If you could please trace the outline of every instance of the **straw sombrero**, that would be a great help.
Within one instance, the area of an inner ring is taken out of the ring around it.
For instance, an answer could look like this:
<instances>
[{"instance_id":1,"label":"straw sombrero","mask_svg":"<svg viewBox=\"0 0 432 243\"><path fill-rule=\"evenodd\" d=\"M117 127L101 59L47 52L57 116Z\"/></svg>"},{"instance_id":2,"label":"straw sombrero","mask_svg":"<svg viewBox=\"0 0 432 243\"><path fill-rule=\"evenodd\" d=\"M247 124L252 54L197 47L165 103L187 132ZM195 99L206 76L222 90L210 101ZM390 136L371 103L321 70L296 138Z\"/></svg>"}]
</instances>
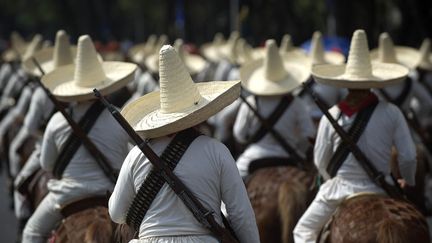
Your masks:
<instances>
[{"instance_id":1,"label":"straw sombrero","mask_svg":"<svg viewBox=\"0 0 432 243\"><path fill-rule=\"evenodd\" d=\"M426 38L422 43L422 44L420 48L420 55L419 57L418 66L420 69L432 71L432 63L431 44L431 40L428 38Z\"/></svg>"},{"instance_id":2,"label":"straw sombrero","mask_svg":"<svg viewBox=\"0 0 432 243\"><path fill-rule=\"evenodd\" d=\"M128 52L128 54L131 60L136 63L142 64L147 56L151 53L153 53L157 43L157 39L156 35L150 35L145 43L141 43L131 47Z\"/></svg>"},{"instance_id":3,"label":"straw sombrero","mask_svg":"<svg viewBox=\"0 0 432 243\"><path fill-rule=\"evenodd\" d=\"M415 49L410 47L400 46L395 46L391 38L388 33L385 32L380 34L379 41L379 48L375 49L370 52L371 60L372 62L391 63L396 63L401 64L411 69L416 68L420 55L419 51Z\"/></svg>"},{"instance_id":4,"label":"straw sombrero","mask_svg":"<svg viewBox=\"0 0 432 243\"><path fill-rule=\"evenodd\" d=\"M326 64L341 64L345 62L345 58L344 55L338 52L332 51L326 51L324 50L322 34L318 31L315 31L312 37L311 46L309 54L311 65Z\"/></svg>"},{"instance_id":5,"label":"straw sombrero","mask_svg":"<svg viewBox=\"0 0 432 243\"><path fill-rule=\"evenodd\" d=\"M77 55L75 59L75 64L71 64L59 67L42 77L41 81L58 99L66 102L75 101L82 101L94 99L93 90L95 88L99 89L102 94L105 95L112 93L124 86L134 78L134 72L137 66L135 64L122 62L101 62L98 58L98 56L92 41L88 35L84 35L79 38L77 51Z\"/></svg>"},{"instance_id":6,"label":"straw sombrero","mask_svg":"<svg viewBox=\"0 0 432 243\"><path fill-rule=\"evenodd\" d=\"M159 57L160 69L159 73L160 79L160 91L156 91L148 94L132 102L125 106L121 113L136 131L145 138L152 138L159 137L174 133L194 126L206 120L210 117L218 112L238 98L241 90L240 81L215 81L195 84L183 63L176 52L173 47L166 45L161 48Z\"/></svg>"},{"instance_id":7,"label":"straw sombrero","mask_svg":"<svg viewBox=\"0 0 432 243\"><path fill-rule=\"evenodd\" d=\"M408 73L408 69L402 65L386 63L371 63L369 55L369 50L365 32L362 30L356 30L353 35L350 48L347 64L337 65L326 64L324 65L316 65L312 67L312 75L317 82L343 88L359 89L380 88L397 83L405 79Z\"/></svg>"},{"instance_id":8,"label":"straw sombrero","mask_svg":"<svg viewBox=\"0 0 432 243\"><path fill-rule=\"evenodd\" d=\"M184 46L183 40L181 39L177 39L174 44L174 47L177 52L179 56L186 66L190 74L193 75L198 73L204 70L206 66L206 61L201 56L197 55L191 54L185 51Z\"/></svg>"},{"instance_id":9,"label":"straw sombrero","mask_svg":"<svg viewBox=\"0 0 432 243\"><path fill-rule=\"evenodd\" d=\"M168 37L165 35L161 35L158 40L154 49L144 61L144 63L148 70L152 73L157 73L159 70L159 51L162 46L167 44L168 40Z\"/></svg>"},{"instance_id":10,"label":"straw sombrero","mask_svg":"<svg viewBox=\"0 0 432 243\"><path fill-rule=\"evenodd\" d=\"M208 60L212 62L218 62L220 59L221 58L218 49L225 44L225 42L224 37L222 33L216 33L212 42L210 43L203 44L201 48L201 52L204 57Z\"/></svg>"},{"instance_id":11,"label":"straw sombrero","mask_svg":"<svg viewBox=\"0 0 432 243\"><path fill-rule=\"evenodd\" d=\"M218 49L220 58L226 60L233 64L236 64L238 56L237 55L237 47L240 36L238 32L237 31L233 31L230 36L226 43L223 45Z\"/></svg>"},{"instance_id":12,"label":"straw sombrero","mask_svg":"<svg viewBox=\"0 0 432 243\"><path fill-rule=\"evenodd\" d=\"M242 82L242 86L251 93L257 95L265 96L287 94L299 86L310 77L309 67L298 64L296 64L294 59L291 62L283 61L279 53L278 49L274 40L266 40L266 54L264 58L259 60L248 63L240 68L240 75Z\"/></svg>"},{"instance_id":13,"label":"straw sombrero","mask_svg":"<svg viewBox=\"0 0 432 243\"><path fill-rule=\"evenodd\" d=\"M11 47L2 53L2 57L3 61L7 62L11 62L19 59L24 53L29 43L27 43L19 33L15 31L13 31L10 37L10 41Z\"/></svg>"},{"instance_id":14,"label":"straw sombrero","mask_svg":"<svg viewBox=\"0 0 432 243\"><path fill-rule=\"evenodd\" d=\"M259 58L255 58L254 55L253 48L247 43L245 39L241 38L238 41L236 48L237 57L236 61L239 65L243 65L244 64L255 60Z\"/></svg>"},{"instance_id":15,"label":"straw sombrero","mask_svg":"<svg viewBox=\"0 0 432 243\"><path fill-rule=\"evenodd\" d=\"M64 65L73 64L73 58L76 54L76 47L71 47L66 32L63 30L59 30L56 35L55 45L54 47L46 48L40 51L36 52L33 56L38 62L41 66L45 73L49 73L56 68ZM22 61L23 69L28 73L35 76L42 76L42 74L33 62L32 58L28 58Z\"/></svg>"}]
</instances>

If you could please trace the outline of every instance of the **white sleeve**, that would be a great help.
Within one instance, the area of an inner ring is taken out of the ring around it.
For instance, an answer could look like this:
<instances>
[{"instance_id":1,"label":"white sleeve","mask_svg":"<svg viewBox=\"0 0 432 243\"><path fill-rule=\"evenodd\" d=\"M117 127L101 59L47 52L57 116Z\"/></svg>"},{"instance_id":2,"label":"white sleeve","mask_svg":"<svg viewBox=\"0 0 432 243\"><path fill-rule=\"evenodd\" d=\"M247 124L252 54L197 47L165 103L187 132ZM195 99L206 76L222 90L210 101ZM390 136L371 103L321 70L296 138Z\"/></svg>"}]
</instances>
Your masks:
<instances>
[{"instance_id":1,"label":"white sleeve","mask_svg":"<svg viewBox=\"0 0 432 243\"><path fill-rule=\"evenodd\" d=\"M225 203L229 221L240 242L245 242L252 243L259 242L259 235L253 210L247 194L246 189L237 169L235 162L227 148L221 144L215 151L221 151L218 156L221 163L221 180L220 178L221 187L222 201Z\"/></svg>"},{"instance_id":2,"label":"white sleeve","mask_svg":"<svg viewBox=\"0 0 432 243\"><path fill-rule=\"evenodd\" d=\"M398 108L393 106L393 112L395 115L395 124L393 141L396 148L398 152L398 157L399 167L402 177L406 180L409 185L415 185L416 161L416 148L410 133L408 126L404 117L401 112Z\"/></svg>"},{"instance_id":3,"label":"white sleeve","mask_svg":"<svg viewBox=\"0 0 432 243\"><path fill-rule=\"evenodd\" d=\"M242 103L239 110L234 124L233 131L234 136L237 141L241 143L246 143L248 140L248 136L251 131L250 130L251 121L253 114L250 110L246 104ZM250 97L254 98L251 96L247 98L248 100L251 104L251 100Z\"/></svg>"},{"instance_id":4,"label":"white sleeve","mask_svg":"<svg viewBox=\"0 0 432 243\"><path fill-rule=\"evenodd\" d=\"M113 221L117 223L121 224L126 222L126 215L129 208L132 202L135 197L135 190L134 183L132 175L132 165L138 162L140 157L136 155L136 151L137 147L135 147L127 156L124 161L119 174L116 184L112 193L109 200L108 207L110 216Z\"/></svg>"},{"instance_id":5,"label":"white sleeve","mask_svg":"<svg viewBox=\"0 0 432 243\"><path fill-rule=\"evenodd\" d=\"M59 152L55 142L55 138L53 133L52 128L55 125L56 119L52 119L48 122L48 124L44 133L42 141L41 150L40 160L41 166L44 170L48 171L52 171L54 169L55 163L59 154ZM59 113L56 115L60 115ZM51 117L55 118L55 116Z\"/></svg>"},{"instance_id":6,"label":"white sleeve","mask_svg":"<svg viewBox=\"0 0 432 243\"><path fill-rule=\"evenodd\" d=\"M320 121L314 149L314 162L319 172L325 179L329 179L330 177L327 172L326 168L333 154L333 142L331 139L331 130L330 124L327 118L323 116Z\"/></svg>"}]
</instances>

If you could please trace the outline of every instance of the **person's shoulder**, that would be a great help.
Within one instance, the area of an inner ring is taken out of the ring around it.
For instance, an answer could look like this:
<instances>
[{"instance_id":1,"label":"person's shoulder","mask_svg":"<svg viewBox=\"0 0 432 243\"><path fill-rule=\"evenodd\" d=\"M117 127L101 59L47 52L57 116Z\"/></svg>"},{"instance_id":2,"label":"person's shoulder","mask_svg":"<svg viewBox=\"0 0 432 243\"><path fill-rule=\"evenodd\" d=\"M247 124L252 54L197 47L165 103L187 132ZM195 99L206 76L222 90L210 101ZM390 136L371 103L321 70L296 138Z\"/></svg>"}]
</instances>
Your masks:
<instances>
[{"instance_id":1,"label":"person's shoulder","mask_svg":"<svg viewBox=\"0 0 432 243\"><path fill-rule=\"evenodd\" d=\"M230 151L228 149L223 143L216 139L205 135L200 135L202 136L198 136L194 141L194 143L207 150L209 149L215 152L221 152L226 153L224 152Z\"/></svg>"}]
</instances>

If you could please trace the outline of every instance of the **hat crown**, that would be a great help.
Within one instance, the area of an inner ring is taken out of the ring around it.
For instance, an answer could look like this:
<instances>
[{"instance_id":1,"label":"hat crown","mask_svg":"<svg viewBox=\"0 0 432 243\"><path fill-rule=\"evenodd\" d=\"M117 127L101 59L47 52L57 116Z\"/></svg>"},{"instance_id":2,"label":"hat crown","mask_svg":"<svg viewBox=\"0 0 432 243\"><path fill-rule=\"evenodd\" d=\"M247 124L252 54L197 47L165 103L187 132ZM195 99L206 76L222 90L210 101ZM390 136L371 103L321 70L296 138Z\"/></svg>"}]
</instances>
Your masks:
<instances>
[{"instance_id":1,"label":"hat crown","mask_svg":"<svg viewBox=\"0 0 432 243\"><path fill-rule=\"evenodd\" d=\"M183 111L198 104L198 103L202 98L187 69L174 48L168 45L164 45L160 50L159 59L160 94L161 113L171 113Z\"/></svg>"},{"instance_id":2,"label":"hat crown","mask_svg":"<svg viewBox=\"0 0 432 243\"><path fill-rule=\"evenodd\" d=\"M369 53L369 49L365 31L363 30L356 30L353 35L351 42L348 58L347 64L346 65L345 74L349 76L362 77L370 77L372 74L372 70L370 58Z\"/></svg>"},{"instance_id":3,"label":"hat crown","mask_svg":"<svg viewBox=\"0 0 432 243\"><path fill-rule=\"evenodd\" d=\"M33 38L31 42L26 49L25 53L24 54L22 60L32 57L34 53L40 49L42 45L42 37L40 34L36 34Z\"/></svg>"},{"instance_id":4,"label":"hat crown","mask_svg":"<svg viewBox=\"0 0 432 243\"><path fill-rule=\"evenodd\" d=\"M184 43L182 39L176 39L176 41L174 43L174 48L180 58L184 63L185 60L185 54L184 47Z\"/></svg>"},{"instance_id":5,"label":"hat crown","mask_svg":"<svg viewBox=\"0 0 432 243\"><path fill-rule=\"evenodd\" d=\"M71 52L70 45L67 34L64 30L59 30L56 35L56 39L55 41L53 57L54 67L55 68L65 65L73 63L72 53Z\"/></svg>"},{"instance_id":6,"label":"hat crown","mask_svg":"<svg viewBox=\"0 0 432 243\"><path fill-rule=\"evenodd\" d=\"M429 38L425 38L422 43L420 48L420 52L419 63L426 63L430 62L430 58L429 60L431 49L431 41Z\"/></svg>"},{"instance_id":7,"label":"hat crown","mask_svg":"<svg viewBox=\"0 0 432 243\"><path fill-rule=\"evenodd\" d=\"M285 34L282 39L281 41L280 50L282 52L288 52L292 50L293 49L292 40L291 36L289 34Z\"/></svg>"},{"instance_id":8,"label":"hat crown","mask_svg":"<svg viewBox=\"0 0 432 243\"><path fill-rule=\"evenodd\" d=\"M382 33L380 36L379 41L378 58L380 62L387 63L398 63L397 59L396 58L396 54L393 41L392 40L388 33Z\"/></svg>"},{"instance_id":9,"label":"hat crown","mask_svg":"<svg viewBox=\"0 0 432 243\"><path fill-rule=\"evenodd\" d=\"M100 85L100 82L106 79L106 76L101 63L100 62L95 48L90 36L84 35L79 38L78 43L76 61L76 66L74 75L74 79L78 86L87 87L93 87L97 84Z\"/></svg>"},{"instance_id":10,"label":"hat crown","mask_svg":"<svg viewBox=\"0 0 432 243\"><path fill-rule=\"evenodd\" d=\"M224 41L224 37L222 33L218 32L219 33L216 33L213 40L213 44L217 46L221 45L221 43L222 45Z\"/></svg>"},{"instance_id":11,"label":"hat crown","mask_svg":"<svg viewBox=\"0 0 432 243\"><path fill-rule=\"evenodd\" d=\"M287 74L286 70L285 70L283 62L278 50L276 43L273 39L266 41L266 52L264 60L264 67L265 77L269 80L273 81L277 81L283 79Z\"/></svg>"},{"instance_id":12,"label":"hat crown","mask_svg":"<svg viewBox=\"0 0 432 243\"><path fill-rule=\"evenodd\" d=\"M318 64L325 64L326 62L324 56L325 53L323 43L322 36L321 32L317 31L316 30L313 34L311 46L310 57L311 55L312 63L313 65Z\"/></svg>"},{"instance_id":13,"label":"hat crown","mask_svg":"<svg viewBox=\"0 0 432 243\"><path fill-rule=\"evenodd\" d=\"M11 34L10 38L12 47L16 49L18 51L25 47L26 44L24 39L23 38L18 32L14 31Z\"/></svg>"}]
</instances>

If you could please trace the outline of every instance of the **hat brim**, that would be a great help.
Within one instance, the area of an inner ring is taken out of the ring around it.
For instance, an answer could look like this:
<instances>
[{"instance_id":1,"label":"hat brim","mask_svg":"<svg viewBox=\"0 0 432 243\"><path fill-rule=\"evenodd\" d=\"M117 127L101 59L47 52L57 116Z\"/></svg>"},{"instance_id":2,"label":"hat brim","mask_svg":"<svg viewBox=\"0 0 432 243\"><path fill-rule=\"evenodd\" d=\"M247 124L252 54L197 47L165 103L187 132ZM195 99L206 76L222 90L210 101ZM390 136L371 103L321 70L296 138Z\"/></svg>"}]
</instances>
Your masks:
<instances>
[{"instance_id":1,"label":"hat brim","mask_svg":"<svg viewBox=\"0 0 432 243\"><path fill-rule=\"evenodd\" d=\"M405 79L409 71L406 67L398 64L376 63L372 63L372 75L359 77L345 74L346 64L338 65L331 65L327 64L321 65L316 65L312 67L312 74L315 80L320 83L342 88L360 89L381 88L395 84Z\"/></svg>"},{"instance_id":2,"label":"hat brim","mask_svg":"<svg viewBox=\"0 0 432 243\"><path fill-rule=\"evenodd\" d=\"M188 109L178 112L165 114L160 111L160 93L157 91L150 93L125 106L121 113L134 129L141 136L145 138L153 138L167 135L192 127L201 123L218 112L238 98L240 93L241 87L239 81L211 81L213 82L197 83L196 85L202 97L198 104Z\"/></svg>"},{"instance_id":3,"label":"hat brim","mask_svg":"<svg viewBox=\"0 0 432 243\"><path fill-rule=\"evenodd\" d=\"M338 65L339 64L343 64L345 61L345 56L342 54L338 52L332 51L326 51L324 54L324 60L329 64L334 64Z\"/></svg>"},{"instance_id":4,"label":"hat brim","mask_svg":"<svg viewBox=\"0 0 432 243\"><path fill-rule=\"evenodd\" d=\"M201 50L201 54L208 60L215 63L220 61L221 59L220 53L218 50L219 46L217 46L211 43L207 43L202 46L200 52Z\"/></svg>"},{"instance_id":5,"label":"hat brim","mask_svg":"<svg viewBox=\"0 0 432 243\"><path fill-rule=\"evenodd\" d=\"M396 57L398 63L403 65L409 68L409 69L413 69L417 67L419 63L420 53L419 51L413 48L400 46L395 46L394 51L395 49ZM379 52L378 48L374 49L370 52L370 57L372 62L379 62Z\"/></svg>"},{"instance_id":6,"label":"hat brim","mask_svg":"<svg viewBox=\"0 0 432 243\"><path fill-rule=\"evenodd\" d=\"M41 81L59 100L67 102L76 101L82 101L94 99L93 89L96 88L100 91L102 95L107 95L112 93L123 87L134 78L134 72L137 66L135 64L122 62L105 62L101 63L107 79L102 80L91 87L78 86L76 81L74 79L75 65L72 64L60 67L47 74L42 77Z\"/></svg>"},{"instance_id":7,"label":"hat brim","mask_svg":"<svg viewBox=\"0 0 432 243\"><path fill-rule=\"evenodd\" d=\"M185 53L184 60L185 58L184 63L185 63L188 70L191 75L196 74L204 70L206 66L206 62L202 57L198 55L190 54Z\"/></svg>"},{"instance_id":8,"label":"hat brim","mask_svg":"<svg viewBox=\"0 0 432 243\"><path fill-rule=\"evenodd\" d=\"M32 57L34 57L38 62L45 73L48 73L54 70L54 61L53 59L54 49L53 47L49 47L35 53ZM24 60L23 59L22 66L25 72L31 75L39 77L43 75L42 74L32 61L32 58L28 58ZM70 51L71 49L71 56L75 58L77 50L76 46L71 46Z\"/></svg>"},{"instance_id":9,"label":"hat brim","mask_svg":"<svg viewBox=\"0 0 432 243\"><path fill-rule=\"evenodd\" d=\"M418 64L418 68L429 71L432 71L432 55L430 55L429 54L428 59L429 60L421 62Z\"/></svg>"},{"instance_id":10,"label":"hat brim","mask_svg":"<svg viewBox=\"0 0 432 243\"><path fill-rule=\"evenodd\" d=\"M242 86L251 93L256 95L265 96L280 95L288 93L292 91L299 86L305 81L309 78L310 74L309 67L304 65L296 64L295 60L291 60L292 62L284 62L284 66L287 71L287 75L282 79L277 81L273 81L266 78L263 65L265 60L261 59L246 64L240 68L240 77L242 81Z\"/></svg>"},{"instance_id":11,"label":"hat brim","mask_svg":"<svg viewBox=\"0 0 432 243\"><path fill-rule=\"evenodd\" d=\"M152 73L158 73L159 71L159 54L153 54L149 56L144 60L144 63L148 70L149 71Z\"/></svg>"},{"instance_id":12,"label":"hat brim","mask_svg":"<svg viewBox=\"0 0 432 243\"><path fill-rule=\"evenodd\" d=\"M5 50L2 54L2 60L5 62L11 62L16 61L20 59L20 55L15 51L12 49L9 49Z\"/></svg>"}]
</instances>

